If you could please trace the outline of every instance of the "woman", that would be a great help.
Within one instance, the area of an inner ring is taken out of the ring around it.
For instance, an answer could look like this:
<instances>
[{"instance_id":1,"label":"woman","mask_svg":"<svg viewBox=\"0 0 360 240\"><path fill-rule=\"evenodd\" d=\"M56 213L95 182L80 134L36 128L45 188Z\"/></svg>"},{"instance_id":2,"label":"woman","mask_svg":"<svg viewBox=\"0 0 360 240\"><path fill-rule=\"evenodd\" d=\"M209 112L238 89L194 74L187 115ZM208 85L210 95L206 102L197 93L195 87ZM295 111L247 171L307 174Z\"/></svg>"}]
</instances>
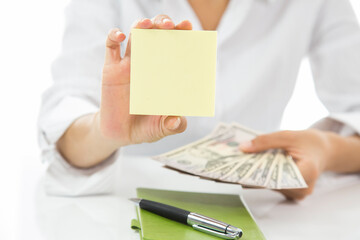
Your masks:
<instances>
[{"instance_id":1,"label":"woman","mask_svg":"<svg viewBox=\"0 0 360 240\"><path fill-rule=\"evenodd\" d=\"M242 151L257 152L272 148L282 148L294 157L308 185L308 189L281 191L289 199L301 199L311 193L318 177L323 171L350 172L360 172L360 67L360 36L359 25L348 1L328 0L241 0L173 0L119 1L73 0L67 9L67 22L62 53L53 66L54 85L44 94L42 110L40 117L40 138L45 160L51 162L48 171L48 193L72 195L106 192L107 181L118 149L134 144L154 142L168 136L165 140L156 143L131 146L128 151L144 154L161 153L201 137L221 121L234 121L265 132L274 131L278 128L282 114L292 92L301 60L308 55L310 59L318 95L330 112L330 116L316 124L316 128L302 131L284 131L263 135L241 146ZM130 51L131 40L126 38L135 19L139 19L132 27L147 29L218 30L218 53L216 114L214 118L189 118L169 116L145 116L129 115ZM105 60L103 64L103 41L110 28L106 41ZM164 12L168 15L156 15Z\"/></svg>"}]
</instances>

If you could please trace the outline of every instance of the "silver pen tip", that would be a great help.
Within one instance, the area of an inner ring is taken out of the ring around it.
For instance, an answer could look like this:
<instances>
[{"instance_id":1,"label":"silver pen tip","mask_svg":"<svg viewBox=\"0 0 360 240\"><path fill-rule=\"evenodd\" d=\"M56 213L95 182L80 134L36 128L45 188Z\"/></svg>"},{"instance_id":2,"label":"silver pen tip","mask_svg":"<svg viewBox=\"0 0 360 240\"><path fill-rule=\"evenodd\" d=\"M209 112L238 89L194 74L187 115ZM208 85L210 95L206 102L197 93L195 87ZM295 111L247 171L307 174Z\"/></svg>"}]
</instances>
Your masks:
<instances>
[{"instance_id":1,"label":"silver pen tip","mask_svg":"<svg viewBox=\"0 0 360 240\"><path fill-rule=\"evenodd\" d=\"M236 238L234 239L238 239L241 238L243 234L242 230L234 226L230 225L229 225L226 230L226 232L234 236Z\"/></svg>"},{"instance_id":2,"label":"silver pen tip","mask_svg":"<svg viewBox=\"0 0 360 240\"><path fill-rule=\"evenodd\" d=\"M133 201L135 203L139 206L141 199L137 198L130 198L129 200Z\"/></svg>"}]
</instances>

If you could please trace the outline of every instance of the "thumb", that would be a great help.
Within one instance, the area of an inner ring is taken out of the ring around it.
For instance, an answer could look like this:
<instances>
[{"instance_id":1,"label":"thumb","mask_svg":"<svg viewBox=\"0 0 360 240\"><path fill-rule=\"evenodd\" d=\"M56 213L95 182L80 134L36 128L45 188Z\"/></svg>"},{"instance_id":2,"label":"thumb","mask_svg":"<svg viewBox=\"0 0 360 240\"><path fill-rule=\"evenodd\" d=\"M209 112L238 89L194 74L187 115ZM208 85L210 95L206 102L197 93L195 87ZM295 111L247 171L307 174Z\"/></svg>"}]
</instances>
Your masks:
<instances>
[{"instance_id":1,"label":"thumb","mask_svg":"<svg viewBox=\"0 0 360 240\"><path fill-rule=\"evenodd\" d=\"M187 126L187 122L185 117L173 116L166 116L165 118L164 116L162 123L163 134L166 136L175 134L179 133L184 132Z\"/></svg>"},{"instance_id":2,"label":"thumb","mask_svg":"<svg viewBox=\"0 0 360 240\"><path fill-rule=\"evenodd\" d=\"M120 51L120 43L124 41L126 37L124 33L123 33L117 28L113 28L109 33L106 42L105 60L105 64L111 64L120 62L121 58Z\"/></svg>"},{"instance_id":3,"label":"thumb","mask_svg":"<svg viewBox=\"0 0 360 240\"><path fill-rule=\"evenodd\" d=\"M279 148L286 149L293 145L294 143L295 137L294 139L295 132L293 131L282 131L278 132L261 135L257 137L251 141L248 142L244 142L240 144L240 149L245 152L257 152L266 151L264 150Z\"/></svg>"}]
</instances>

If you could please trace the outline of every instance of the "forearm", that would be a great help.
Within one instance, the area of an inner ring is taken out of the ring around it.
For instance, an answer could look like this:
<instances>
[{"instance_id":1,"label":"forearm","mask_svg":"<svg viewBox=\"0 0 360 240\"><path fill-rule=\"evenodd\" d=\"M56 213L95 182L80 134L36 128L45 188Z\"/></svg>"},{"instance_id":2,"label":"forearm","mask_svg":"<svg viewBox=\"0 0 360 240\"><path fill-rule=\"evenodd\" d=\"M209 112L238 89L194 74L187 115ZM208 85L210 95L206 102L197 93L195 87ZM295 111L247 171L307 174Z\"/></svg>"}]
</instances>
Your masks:
<instances>
[{"instance_id":1,"label":"forearm","mask_svg":"<svg viewBox=\"0 0 360 240\"><path fill-rule=\"evenodd\" d=\"M99 126L99 118L97 113L81 117L74 122L60 139L57 143L57 147L62 156L73 166L83 168L88 168L97 165L106 159L119 148L119 145L114 141L105 138L101 133Z\"/></svg>"},{"instance_id":2,"label":"forearm","mask_svg":"<svg viewBox=\"0 0 360 240\"><path fill-rule=\"evenodd\" d=\"M360 172L360 136L342 137L336 134L329 133L329 137L331 144L332 157L330 157L326 164L326 168L325 170L337 172L341 173L345 173Z\"/></svg>"}]
</instances>

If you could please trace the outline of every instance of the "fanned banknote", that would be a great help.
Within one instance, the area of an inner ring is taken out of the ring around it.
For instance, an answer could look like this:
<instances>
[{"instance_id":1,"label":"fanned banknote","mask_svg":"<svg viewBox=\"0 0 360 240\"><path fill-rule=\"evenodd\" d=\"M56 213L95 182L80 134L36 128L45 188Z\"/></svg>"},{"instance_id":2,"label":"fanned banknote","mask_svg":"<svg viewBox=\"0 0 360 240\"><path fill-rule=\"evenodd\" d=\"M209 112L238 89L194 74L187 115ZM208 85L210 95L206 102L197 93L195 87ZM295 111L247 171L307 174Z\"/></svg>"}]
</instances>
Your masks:
<instances>
[{"instance_id":1,"label":"fanned banknote","mask_svg":"<svg viewBox=\"0 0 360 240\"><path fill-rule=\"evenodd\" d=\"M161 155L152 158L164 164L165 167L185 173L216 181L240 184L247 187L253 187L273 189L285 189L306 188L307 186L300 172L292 158L283 151L279 149L275 149L253 154L244 153L239 149L239 145L245 141L249 141L256 137L259 133L235 123L230 124L220 123L209 135L197 141Z\"/></svg>"}]
</instances>

